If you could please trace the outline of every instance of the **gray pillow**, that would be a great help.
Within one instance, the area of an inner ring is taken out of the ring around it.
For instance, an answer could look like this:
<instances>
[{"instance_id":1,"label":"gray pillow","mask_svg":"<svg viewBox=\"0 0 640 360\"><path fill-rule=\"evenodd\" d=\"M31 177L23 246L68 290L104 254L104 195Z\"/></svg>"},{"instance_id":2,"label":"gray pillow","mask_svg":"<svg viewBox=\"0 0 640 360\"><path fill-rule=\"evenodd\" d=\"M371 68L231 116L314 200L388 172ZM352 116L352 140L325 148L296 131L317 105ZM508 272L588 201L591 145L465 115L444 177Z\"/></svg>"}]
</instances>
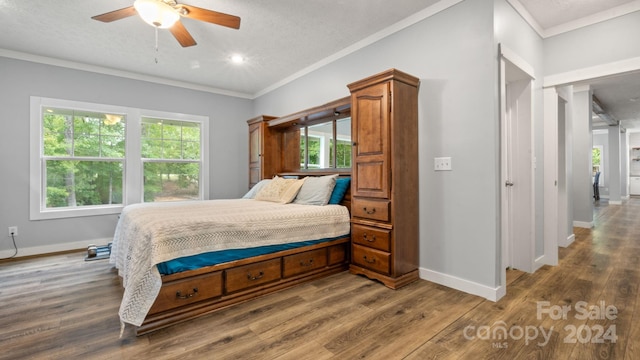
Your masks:
<instances>
[{"instance_id":1,"label":"gray pillow","mask_svg":"<svg viewBox=\"0 0 640 360\"><path fill-rule=\"evenodd\" d=\"M259 182L250 189L242 198L245 199L254 199L259 190L271 181L271 179L264 179Z\"/></svg>"},{"instance_id":2,"label":"gray pillow","mask_svg":"<svg viewBox=\"0 0 640 360\"><path fill-rule=\"evenodd\" d=\"M338 176L337 174L333 175L330 175L318 177L306 177L304 182L293 203L298 204L323 206L327 204L330 198Z\"/></svg>"}]
</instances>

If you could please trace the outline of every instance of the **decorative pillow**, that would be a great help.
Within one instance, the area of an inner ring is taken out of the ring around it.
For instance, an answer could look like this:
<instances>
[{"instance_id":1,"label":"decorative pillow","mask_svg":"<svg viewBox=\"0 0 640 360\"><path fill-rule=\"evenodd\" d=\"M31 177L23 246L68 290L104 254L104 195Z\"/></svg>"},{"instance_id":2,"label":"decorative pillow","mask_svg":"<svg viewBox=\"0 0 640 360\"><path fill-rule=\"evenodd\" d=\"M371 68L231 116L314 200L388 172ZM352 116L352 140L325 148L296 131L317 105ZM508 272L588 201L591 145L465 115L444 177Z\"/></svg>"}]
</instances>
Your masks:
<instances>
[{"instance_id":1,"label":"decorative pillow","mask_svg":"<svg viewBox=\"0 0 640 360\"><path fill-rule=\"evenodd\" d=\"M329 204L339 204L344 197L350 185L350 177L339 177L336 179L336 183L330 198L329 200Z\"/></svg>"},{"instance_id":2,"label":"decorative pillow","mask_svg":"<svg viewBox=\"0 0 640 360\"><path fill-rule=\"evenodd\" d=\"M264 179L259 182L252 187L242 198L245 199L254 199L256 195L260 190L263 187L271 181L271 179Z\"/></svg>"},{"instance_id":3,"label":"decorative pillow","mask_svg":"<svg viewBox=\"0 0 640 360\"><path fill-rule=\"evenodd\" d=\"M297 204L325 206L328 203L336 182L337 174L331 175L316 177L306 177L304 183L293 202Z\"/></svg>"},{"instance_id":4,"label":"decorative pillow","mask_svg":"<svg viewBox=\"0 0 640 360\"><path fill-rule=\"evenodd\" d=\"M284 204L289 203L294 199L305 181L304 179L299 180L293 179L286 179L276 176L273 180L260 189L254 198L257 200L270 201Z\"/></svg>"}]
</instances>

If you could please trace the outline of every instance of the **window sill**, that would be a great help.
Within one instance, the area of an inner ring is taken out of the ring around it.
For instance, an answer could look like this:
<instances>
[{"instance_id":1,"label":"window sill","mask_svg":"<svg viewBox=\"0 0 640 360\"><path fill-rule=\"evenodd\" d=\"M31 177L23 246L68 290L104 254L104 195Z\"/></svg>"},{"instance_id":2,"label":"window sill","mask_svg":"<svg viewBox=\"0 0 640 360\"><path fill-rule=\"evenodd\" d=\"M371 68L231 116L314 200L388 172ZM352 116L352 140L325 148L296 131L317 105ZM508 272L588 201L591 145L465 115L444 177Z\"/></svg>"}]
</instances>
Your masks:
<instances>
[{"instance_id":1,"label":"window sill","mask_svg":"<svg viewBox=\"0 0 640 360\"><path fill-rule=\"evenodd\" d=\"M67 218L72 218L88 216L94 216L107 215L120 214L124 206L120 204L121 205L116 205L96 207L65 208L41 210L39 211L32 211L30 215L30 220L45 220Z\"/></svg>"}]
</instances>

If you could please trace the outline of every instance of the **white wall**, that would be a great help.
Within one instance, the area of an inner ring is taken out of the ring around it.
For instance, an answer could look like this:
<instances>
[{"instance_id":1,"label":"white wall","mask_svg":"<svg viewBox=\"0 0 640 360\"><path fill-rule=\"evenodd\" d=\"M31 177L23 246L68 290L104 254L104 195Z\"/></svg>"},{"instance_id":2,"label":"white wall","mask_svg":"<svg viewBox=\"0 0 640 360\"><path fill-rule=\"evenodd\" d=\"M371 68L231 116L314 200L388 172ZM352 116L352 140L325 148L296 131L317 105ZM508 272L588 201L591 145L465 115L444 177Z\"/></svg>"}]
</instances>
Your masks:
<instances>
[{"instance_id":1,"label":"white wall","mask_svg":"<svg viewBox=\"0 0 640 360\"><path fill-rule=\"evenodd\" d=\"M113 215L51 220L29 221L29 96L38 96L133 107L208 116L210 120L210 196L216 198L237 197L245 192L248 179L246 160L248 158L246 120L252 116L252 104L250 100L242 99L162 85L0 57L0 106L3 110L0 131L3 136L0 142L0 231L0 256L12 255L11 239L4 235L8 226L19 226L17 244L21 251L19 255L49 252L79 248L92 243L103 244L113 237L117 216Z\"/></svg>"},{"instance_id":2,"label":"white wall","mask_svg":"<svg viewBox=\"0 0 640 360\"><path fill-rule=\"evenodd\" d=\"M593 210L592 163L592 130L591 126L592 106L592 92L588 86L582 87L574 87L573 100L572 134L573 146L572 161L573 159L573 190L572 197L574 226L589 228L593 226Z\"/></svg>"},{"instance_id":3,"label":"white wall","mask_svg":"<svg viewBox=\"0 0 640 360\"><path fill-rule=\"evenodd\" d=\"M497 284L498 208L498 150L499 144L497 106L497 47L493 40L493 0L476 0L463 2L313 72L256 100L256 113L282 115L349 95L346 84L393 67L421 78L419 104L420 220L420 258L421 276L440 277L445 282L457 279L471 286L494 288ZM452 156L453 172L433 172L433 157Z\"/></svg>"}]
</instances>

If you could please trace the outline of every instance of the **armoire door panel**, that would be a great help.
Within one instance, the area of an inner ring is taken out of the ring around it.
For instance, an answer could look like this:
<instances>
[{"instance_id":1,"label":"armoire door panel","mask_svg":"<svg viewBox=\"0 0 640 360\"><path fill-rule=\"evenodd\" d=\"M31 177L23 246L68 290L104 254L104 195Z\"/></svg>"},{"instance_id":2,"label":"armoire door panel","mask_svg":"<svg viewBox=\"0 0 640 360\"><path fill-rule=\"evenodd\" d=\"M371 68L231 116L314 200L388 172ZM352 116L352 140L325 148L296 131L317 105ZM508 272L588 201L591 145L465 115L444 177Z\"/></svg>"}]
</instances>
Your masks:
<instances>
[{"instance_id":1,"label":"armoire door panel","mask_svg":"<svg viewBox=\"0 0 640 360\"><path fill-rule=\"evenodd\" d=\"M250 138L250 148L249 161L250 165L257 163L260 159L260 154L261 150L260 145L260 130L259 126L254 126L254 128L250 130L249 136Z\"/></svg>"},{"instance_id":2,"label":"armoire door panel","mask_svg":"<svg viewBox=\"0 0 640 360\"><path fill-rule=\"evenodd\" d=\"M383 198L389 198L388 171L384 161L379 161L377 162L355 163L354 190L354 196L363 196Z\"/></svg>"},{"instance_id":3,"label":"armoire door panel","mask_svg":"<svg viewBox=\"0 0 640 360\"><path fill-rule=\"evenodd\" d=\"M367 120L358 123L356 145L356 156L361 156L378 155L384 153L386 143L385 139L387 131L386 130L387 122L383 112L383 98L373 98L366 97L362 98L358 98L358 115Z\"/></svg>"}]
</instances>

